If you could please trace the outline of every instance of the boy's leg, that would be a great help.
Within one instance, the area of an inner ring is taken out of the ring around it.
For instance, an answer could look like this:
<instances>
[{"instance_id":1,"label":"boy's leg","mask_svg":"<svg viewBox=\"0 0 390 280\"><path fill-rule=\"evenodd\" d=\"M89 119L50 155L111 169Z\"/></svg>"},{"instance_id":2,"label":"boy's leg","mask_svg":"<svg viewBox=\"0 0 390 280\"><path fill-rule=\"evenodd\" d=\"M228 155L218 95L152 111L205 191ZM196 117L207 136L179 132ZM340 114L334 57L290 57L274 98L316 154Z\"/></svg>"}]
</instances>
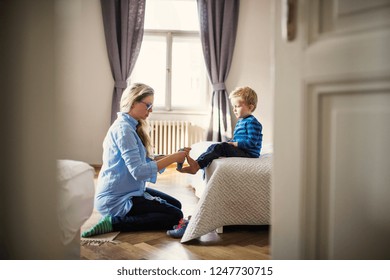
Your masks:
<instances>
[{"instance_id":1,"label":"boy's leg","mask_svg":"<svg viewBox=\"0 0 390 280\"><path fill-rule=\"evenodd\" d=\"M177 170L182 173L196 174L200 168L200 167L197 161L196 161L188 155L187 154L186 160L187 158L187 163L190 165L183 168Z\"/></svg>"},{"instance_id":2,"label":"boy's leg","mask_svg":"<svg viewBox=\"0 0 390 280\"><path fill-rule=\"evenodd\" d=\"M226 142L224 142L220 143L214 144L209 147L206 152L199 156L197 160L196 160L201 168L204 168L208 166L213 160L218 158L221 157L249 157L249 155L244 151Z\"/></svg>"},{"instance_id":3,"label":"boy's leg","mask_svg":"<svg viewBox=\"0 0 390 280\"><path fill-rule=\"evenodd\" d=\"M223 150L224 155L220 155L226 157L251 157L247 152L241 149L226 142L227 143L221 143L223 144L224 152Z\"/></svg>"},{"instance_id":4,"label":"boy's leg","mask_svg":"<svg viewBox=\"0 0 390 280\"><path fill-rule=\"evenodd\" d=\"M201 168L207 167L213 160L218 158L221 156L222 152L222 144L224 143L218 143L210 146L208 148L204 153L199 156L197 160L196 160L200 167Z\"/></svg>"}]
</instances>

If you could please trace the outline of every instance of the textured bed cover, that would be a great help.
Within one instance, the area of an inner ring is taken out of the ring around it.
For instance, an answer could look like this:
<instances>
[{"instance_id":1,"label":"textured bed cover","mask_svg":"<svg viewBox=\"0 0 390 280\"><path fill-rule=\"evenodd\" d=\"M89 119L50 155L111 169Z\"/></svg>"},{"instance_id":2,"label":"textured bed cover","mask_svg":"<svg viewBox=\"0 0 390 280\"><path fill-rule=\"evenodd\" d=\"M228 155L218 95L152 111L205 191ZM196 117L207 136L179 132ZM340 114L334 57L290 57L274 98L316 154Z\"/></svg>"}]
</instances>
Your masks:
<instances>
[{"instance_id":1,"label":"textured bed cover","mask_svg":"<svg viewBox=\"0 0 390 280\"><path fill-rule=\"evenodd\" d=\"M206 169L205 179L207 183L205 189L202 193L196 209L181 240L182 243L202 236L220 227L228 225L270 225L270 193L272 161L272 153L262 154L260 158L222 158L214 160L210 166Z\"/></svg>"}]
</instances>

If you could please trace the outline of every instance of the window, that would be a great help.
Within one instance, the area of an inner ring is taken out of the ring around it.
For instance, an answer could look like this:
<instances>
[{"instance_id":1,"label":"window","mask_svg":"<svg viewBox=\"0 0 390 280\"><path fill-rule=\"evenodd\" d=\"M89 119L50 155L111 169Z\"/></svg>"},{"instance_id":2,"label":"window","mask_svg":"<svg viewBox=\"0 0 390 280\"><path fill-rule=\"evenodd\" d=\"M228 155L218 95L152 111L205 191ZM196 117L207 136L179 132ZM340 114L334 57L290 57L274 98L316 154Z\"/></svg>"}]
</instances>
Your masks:
<instances>
[{"instance_id":1,"label":"window","mask_svg":"<svg viewBox=\"0 0 390 280\"><path fill-rule=\"evenodd\" d=\"M146 0L145 23L145 30L142 44L139 56L130 78L130 82L140 82L145 83L153 87L156 93L154 103L155 110L176 111L204 111L207 103L208 81L204 61L199 33L199 25L196 2L195 0Z\"/></svg>"}]
</instances>

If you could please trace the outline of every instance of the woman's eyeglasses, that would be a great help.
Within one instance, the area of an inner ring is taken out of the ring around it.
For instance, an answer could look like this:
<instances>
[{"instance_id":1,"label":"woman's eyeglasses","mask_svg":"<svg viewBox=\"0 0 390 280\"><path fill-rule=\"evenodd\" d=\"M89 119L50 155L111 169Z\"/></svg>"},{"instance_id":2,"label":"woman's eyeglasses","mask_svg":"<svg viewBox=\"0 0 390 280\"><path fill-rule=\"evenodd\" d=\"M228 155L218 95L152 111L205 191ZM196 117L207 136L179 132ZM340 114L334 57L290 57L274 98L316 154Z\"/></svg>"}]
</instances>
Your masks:
<instances>
[{"instance_id":1,"label":"woman's eyeglasses","mask_svg":"<svg viewBox=\"0 0 390 280\"><path fill-rule=\"evenodd\" d=\"M151 110L153 106L153 104L152 103L148 103L141 101L138 102L145 104L146 106L147 111Z\"/></svg>"}]
</instances>

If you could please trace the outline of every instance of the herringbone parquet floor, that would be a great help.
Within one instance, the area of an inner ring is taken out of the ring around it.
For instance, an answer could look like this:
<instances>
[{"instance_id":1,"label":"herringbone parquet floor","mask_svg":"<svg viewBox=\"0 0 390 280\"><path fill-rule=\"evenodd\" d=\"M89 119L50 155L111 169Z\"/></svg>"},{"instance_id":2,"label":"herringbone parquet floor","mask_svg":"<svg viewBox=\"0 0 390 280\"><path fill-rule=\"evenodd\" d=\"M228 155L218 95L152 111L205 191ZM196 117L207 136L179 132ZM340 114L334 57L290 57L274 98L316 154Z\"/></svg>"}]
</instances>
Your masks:
<instances>
[{"instance_id":1,"label":"herringbone parquet floor","mask_svg":"<svg viewBox=\"0 0 390 280\"><path fill-rule=\"evenodd\" d=\"M115 238L116 244L108 243L99 246L87 245L81 246L81 259L97 260L102 259L118 260L122 259L145 260L193 260L227 260L231 259L238 260L261 260L270 258L269 235L269 227L265 226L233 226L224 228L224 233L220 234L213 232L207 234L196 240L183 244L178 239L174 239L168 236L163 231L141 232L122 232ZM159 175L157 184L149 186L174 196L182 202L184 215L187 216L191 214L196 206L198 199L194 194L193 189L186 182L186 175L176 172L174 168L168 168L163 174Z\"/></svg>"}]
</instances>

